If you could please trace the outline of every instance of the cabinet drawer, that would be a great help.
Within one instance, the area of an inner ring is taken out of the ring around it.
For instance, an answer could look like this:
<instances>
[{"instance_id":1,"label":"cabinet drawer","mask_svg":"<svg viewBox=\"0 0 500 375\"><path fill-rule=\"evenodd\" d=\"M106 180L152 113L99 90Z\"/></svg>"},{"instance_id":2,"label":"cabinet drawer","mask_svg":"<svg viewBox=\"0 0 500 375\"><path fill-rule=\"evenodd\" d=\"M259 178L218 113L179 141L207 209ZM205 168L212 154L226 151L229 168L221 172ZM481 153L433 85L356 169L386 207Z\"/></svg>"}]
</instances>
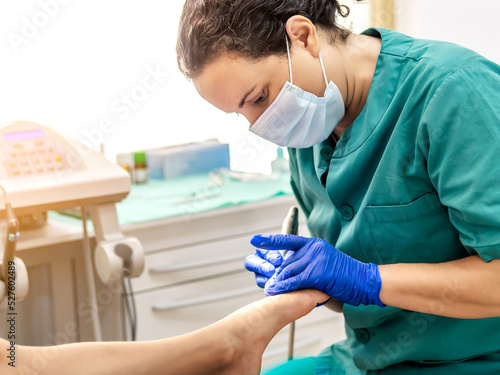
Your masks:
<instances>
[{"instance_id":1,"label":"cabinet drawer","mask_svg":"<svg viewBox=\"0 0 500 375\"><path fill-rule=\"evenodd\" d=\"M147 253L145 257L145 269L141 276L132 280L134 291L143 291L154 288L167 286L238 270L244 270L244 259L255 252L254 248L250 243L251 235L247 236L229 237L215 241L210 241L200 244ZM277 227L259 233L265 235L280 233L281 229Z\"/></svg>"},{"instance_id":2,"label":"cabinet drawer","mask_svg":"<svg viewBox=\"0 0 500 375\"><path fill-rule=\"evenodd\" d=\"M245 270L231 274L177 286L167 287L157 291L138 293L136 299L138 326L137 336L138 340L151 340L174 336L190 332L208 325L222 318L241 307L263 297L263 291L254 284L254 275Z\"/></svg>"},{"instance_id":3,"label":"cabinet drawer","mask_svg":"<svg viewBox=\"0 0 500 375\"><path fill-rule=\"evenodd\" d=\"M147 254L145 258L145 269L142 275L138 278L132 280L135 291L143 291L148 289L181 283L190 280L203 278L230 271L243 270L245 257L253 253L254 249L249 242L249 238L245 237L235 237L216 242L209 242L185 248L179 248L152 253Z\"/></svg>"}]
</instances>

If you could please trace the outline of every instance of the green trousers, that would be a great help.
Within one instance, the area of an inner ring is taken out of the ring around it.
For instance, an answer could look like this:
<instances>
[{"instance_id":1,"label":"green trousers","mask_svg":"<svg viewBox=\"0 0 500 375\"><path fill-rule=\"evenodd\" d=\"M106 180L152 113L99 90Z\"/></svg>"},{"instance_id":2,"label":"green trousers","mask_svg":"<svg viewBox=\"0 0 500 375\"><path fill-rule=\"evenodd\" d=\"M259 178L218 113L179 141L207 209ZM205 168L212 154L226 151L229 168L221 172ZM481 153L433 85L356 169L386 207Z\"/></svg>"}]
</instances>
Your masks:
<instances>
[{"instance_id":1,"label":"green trousers","mask_svg":"<svg viewBox=\"0 0 500 375\"><path fill-rule=\"evenodd\" d=\"M316 361L316 357L306 357L308 358L299 359L290 361L276 367L270 368L265 370L261 372L261 375L313 375Z\"/></svg>"}]
</instances>

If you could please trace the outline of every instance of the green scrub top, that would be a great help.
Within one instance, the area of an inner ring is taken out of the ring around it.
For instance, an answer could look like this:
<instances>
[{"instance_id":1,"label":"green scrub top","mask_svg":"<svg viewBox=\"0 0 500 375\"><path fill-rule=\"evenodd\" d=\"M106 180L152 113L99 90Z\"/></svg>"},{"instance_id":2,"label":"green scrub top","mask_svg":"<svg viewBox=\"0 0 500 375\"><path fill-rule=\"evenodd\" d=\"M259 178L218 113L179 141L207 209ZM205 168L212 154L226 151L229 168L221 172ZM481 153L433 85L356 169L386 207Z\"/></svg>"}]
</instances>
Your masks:
<instances>
[{"instance_id":1,"label":"green scrub top","mask_svg":"<svg viewBox=\"0 0 500 375\"><path fill-rule=\"evenodd\" d=\"M289 150L293 190L308 219L308 226L312 235L326 240L340 250L361 261L379 264L447 262L478 253L486 262L500 257L500 66L473 52L453 44L412 38L389 30L369 29L364 34L382 39L382 46L365 106L360 114L337 142L330 138L310 148ZM315 374L500 374L500 318L476 319L457 319L409 311L390 307L344 305L347 340L327 348L316 360ZM441 302L427 308L439 308L440 304L452 303L457 296L445 288Z\"/></svg>"}]
</instances>

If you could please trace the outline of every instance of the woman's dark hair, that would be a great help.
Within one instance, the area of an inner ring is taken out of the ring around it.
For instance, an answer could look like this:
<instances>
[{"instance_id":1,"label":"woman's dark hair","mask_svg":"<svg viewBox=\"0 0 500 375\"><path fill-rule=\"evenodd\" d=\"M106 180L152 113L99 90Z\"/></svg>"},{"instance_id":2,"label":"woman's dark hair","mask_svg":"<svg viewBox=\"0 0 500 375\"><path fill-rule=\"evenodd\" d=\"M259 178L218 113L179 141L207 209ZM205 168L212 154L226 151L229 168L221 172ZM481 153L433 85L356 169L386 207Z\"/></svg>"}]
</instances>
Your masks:
<instances>
[{"instance_id":1,"label":"woman's dark hair","mask_svg":"<svg viewBox=\"0 0 500 375\"><path fill-rule=\"evenodd\" d=\"M286 44L284 38L286 34L285 26L288 19L295 15L301 15L308 18L315 26L328 32L332 42L338 39L344 43L351 32L337 24L337 16L346 17L350 9L334 0L186 0L180 20L177 44L177 59L180 70L187 78L193 78L200 74L205 67L224 53L235 53L248 58L257 59L276 54L286 54Z\"/></svg>"}]
</instances>

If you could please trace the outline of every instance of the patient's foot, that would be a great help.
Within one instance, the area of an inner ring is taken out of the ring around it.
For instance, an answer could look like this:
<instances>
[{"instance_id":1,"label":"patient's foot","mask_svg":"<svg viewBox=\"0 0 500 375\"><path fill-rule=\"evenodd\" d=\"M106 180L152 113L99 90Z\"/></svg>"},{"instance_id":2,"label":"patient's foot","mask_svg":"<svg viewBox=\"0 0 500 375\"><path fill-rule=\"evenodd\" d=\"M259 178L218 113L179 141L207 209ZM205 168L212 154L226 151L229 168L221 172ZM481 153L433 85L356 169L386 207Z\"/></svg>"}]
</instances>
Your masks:
<instances>
[{"instance_id":1,"label":"patient's foot","mask_svg":"<svg viewBox=\"0 0 500 375\"><path fill-rule=\"evenodd\" d=\"M207 328L213 330L224 342L228 349L227 364L219 374L246 374L250 375L259 374L263 352L271 340L283 327L305 315L315 308L317 304L327 300L328 296L316 290L309 289L265 298L235 312L219 322Z\"/></svg>"}]
</instances>

